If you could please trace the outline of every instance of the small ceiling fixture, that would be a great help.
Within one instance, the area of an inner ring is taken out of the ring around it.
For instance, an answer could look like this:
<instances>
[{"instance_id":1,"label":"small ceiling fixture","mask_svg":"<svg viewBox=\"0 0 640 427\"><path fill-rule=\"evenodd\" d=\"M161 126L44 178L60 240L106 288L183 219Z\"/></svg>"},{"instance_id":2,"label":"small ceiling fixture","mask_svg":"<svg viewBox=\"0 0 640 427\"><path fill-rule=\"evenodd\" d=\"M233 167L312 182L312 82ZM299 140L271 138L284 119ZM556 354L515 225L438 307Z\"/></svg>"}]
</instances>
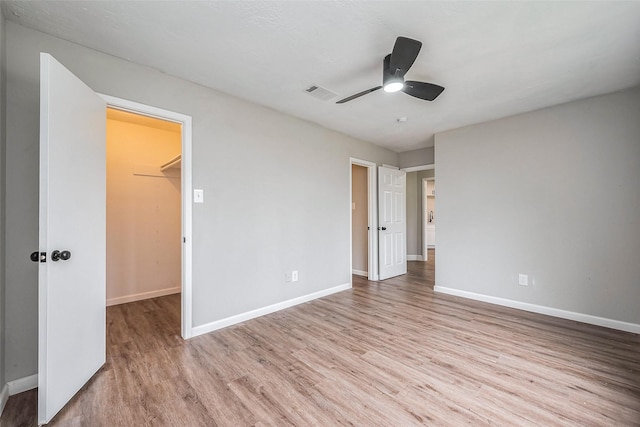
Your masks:
<instances>
[{"instance_id":1,"label":"small ceiling fixture","mask_svg":"<svg viewBox=\"0 0 640 427\"><path fill-rule=\"evenodd\" d=\"M403 123L407 122L407 117L403 117L405 116L401 117L400 117L396 119L398 123Z\"/></svg>"}]
</instances>

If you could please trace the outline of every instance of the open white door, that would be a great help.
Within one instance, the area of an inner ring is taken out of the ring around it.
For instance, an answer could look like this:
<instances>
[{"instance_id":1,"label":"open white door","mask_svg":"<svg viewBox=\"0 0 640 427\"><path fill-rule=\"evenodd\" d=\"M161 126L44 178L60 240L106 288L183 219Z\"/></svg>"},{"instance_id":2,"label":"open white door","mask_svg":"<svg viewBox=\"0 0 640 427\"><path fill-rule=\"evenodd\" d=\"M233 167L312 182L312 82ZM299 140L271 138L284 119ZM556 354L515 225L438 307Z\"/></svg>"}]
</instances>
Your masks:
<instances>
[{"instance_id":1,"label":"open white door","mask_svg":"<svg viewBox=\"0 0 640 427\"><path fill-rule=\"evenodd\" d=\"M384 167L378 167L379 223L379 279L382 280L407 273L406 258L406 172Z\"/></svg>"},{"instance_id":2,"label":"open white door","mask_svg":"<svg viewBox=\"0 0 640 427\"><path fill-rule=\"evenodd\" d=\"M105 229L106 219L105 146L106 102L47 53L41 53L40 121L39 280L38 418L38 424L48 423L104 363L106 354Z\"/></svg>"}]
</instances>

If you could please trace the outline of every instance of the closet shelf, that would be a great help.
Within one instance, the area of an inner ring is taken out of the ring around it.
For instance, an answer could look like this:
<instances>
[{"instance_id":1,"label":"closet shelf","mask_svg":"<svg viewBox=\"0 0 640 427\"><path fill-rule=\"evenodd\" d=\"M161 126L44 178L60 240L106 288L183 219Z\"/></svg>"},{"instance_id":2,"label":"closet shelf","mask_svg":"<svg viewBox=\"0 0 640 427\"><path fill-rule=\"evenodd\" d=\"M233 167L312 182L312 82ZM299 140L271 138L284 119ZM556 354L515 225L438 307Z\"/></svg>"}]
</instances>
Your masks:
<instances>
[{"instance_id":1,"label":"closet shelf","mask_svg":"<svg viewBox=\"0 0 640 427\"><path fill-rule=\"evenodd\" d=\"M181 154L179 154L167 162L161 165L160 168L161 171L164 171L168 169L180 169L181 167Z\"/></svg>"}]
</instances>

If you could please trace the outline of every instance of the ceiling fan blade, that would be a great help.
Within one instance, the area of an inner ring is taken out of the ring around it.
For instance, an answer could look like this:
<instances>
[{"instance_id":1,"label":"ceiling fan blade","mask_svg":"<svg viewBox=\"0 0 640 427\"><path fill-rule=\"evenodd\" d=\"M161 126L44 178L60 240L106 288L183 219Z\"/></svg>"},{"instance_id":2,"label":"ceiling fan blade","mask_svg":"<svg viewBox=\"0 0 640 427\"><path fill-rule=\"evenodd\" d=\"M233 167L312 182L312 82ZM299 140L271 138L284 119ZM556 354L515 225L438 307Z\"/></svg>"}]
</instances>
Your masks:
<instances>
[{"instance_id":1,"label":"ceiling fan blade","mask_svg":"<svg viewBox=\"0 0 640 427\"><path fill-rule=\"evenodd\" d=\"M336 102L336 104L342 104L350 101L357 98L375 91L381 89L382 87L383 86L379 86L361 92L343 99Z\"/></svg>"},{"instance_id":2,"label":"ceiling fan blade","mask_svg":"<svg viewBox=\"0 0 640 427\"><path fill-rule=\"evenodd\" d=\"M413 64L418 55L422 45L420 41L415 40L400 36L396 41L390 59L390 68L391 74L395 74L397 69L401 70L399 75L403 77Z\"/></svg>"},{"instance_id":3,"label":"ceiling fan blade","mask_svg":"<svg viewBox=\"0 0 640 427\"><path fill-rule=\"evenodd\" d=\"M429 101L433 101L443 92L445 88L441 86L435 84L423 82L413 81L405 81L405 84L402 90L405 93L414 97Z\"/></svg>"}]
</instances>

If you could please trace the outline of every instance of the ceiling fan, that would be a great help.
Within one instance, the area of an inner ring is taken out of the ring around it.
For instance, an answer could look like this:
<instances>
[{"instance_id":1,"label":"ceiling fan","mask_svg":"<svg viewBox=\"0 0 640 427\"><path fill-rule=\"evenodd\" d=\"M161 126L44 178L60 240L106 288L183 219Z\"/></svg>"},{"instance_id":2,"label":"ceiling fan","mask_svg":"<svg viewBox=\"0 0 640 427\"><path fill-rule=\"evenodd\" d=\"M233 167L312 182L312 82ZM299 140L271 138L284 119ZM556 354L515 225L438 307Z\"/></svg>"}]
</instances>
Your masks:
<instances>
[{"instance_id":1,"label":"ceiling fan","mask_svg":"<svg viewBox=\"0 0 640 427\"><path fill-rule=\"evenodd\" d=\"M357 98L383 88L385 92L393 92L402 91L407 94L423 100L432 101L438 97L444 89L444 87L430 83L415 81L405 81L404 77L406 73L413 64L423 44L419 41L400 36L396 41L392 53L385 57L383 63L383 85L372 88L340 100L335 103L342 104L353 100Z\"/></svg>"}]
</instances>

